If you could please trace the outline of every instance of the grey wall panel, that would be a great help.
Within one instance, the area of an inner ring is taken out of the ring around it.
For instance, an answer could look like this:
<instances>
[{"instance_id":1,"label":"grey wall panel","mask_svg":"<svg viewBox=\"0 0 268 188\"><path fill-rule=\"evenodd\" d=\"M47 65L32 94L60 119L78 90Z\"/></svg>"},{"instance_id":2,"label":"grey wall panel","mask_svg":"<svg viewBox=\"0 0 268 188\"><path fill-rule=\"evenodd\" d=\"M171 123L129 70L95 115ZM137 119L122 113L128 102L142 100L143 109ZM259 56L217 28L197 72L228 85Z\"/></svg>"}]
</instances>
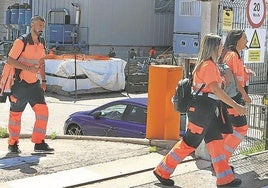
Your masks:
<instances>
[{"instance_id":1,"label":"grey wall panel","mask_svg":"<svg viewBox=\"0 0 268 188\"><path fill-rule=\"evenodd\" d=\"M63 0L33 0L34 14L39 14L46 17L50 8L64 8L68 9L71 17L71 23L74 23L75 19L75 9L71 4L71 2L75 2L81 4L81 22L80 26L89 28L89 45L122 45L145 46L149 46L153 45L157 46L172 45L173 22L173 14L155 14L154 9L154 0L81 0L77 1Z\"/></svg>"},{"instance_id":2,"label":"grey wall panel","mask_svg":"<svg viewBox=\"0 0 268 188\"><path fill-rule=\"evenodd\" d=\"M66 8L69 12L72 25L75 21L75 14L76 8L71 5L71 2L78 3L81 5L81 15L80 26L84 28L88 26L88 35L86 29L83 29L80 34L80 39L90 45L90 53L105 53L109 51L110 46L115 46L118 54L126 55L128 50L133 47L137 50L139 48L141 51L141 55L147 55L148 50L151 46L162 47L171 46L173 41L174 15L171 13L155 13L155 0L32 0L33 15L40 15L47 18L48 12L51 8ZM12 4L15 2L20 2L20 0L10 2L10 0L0 0L1 9L0 9L2 16L8 4ZM51 17L51 21L60 22L64 22L61 15L55 15L56 16ZM0 16L0 24L4 24L4 18ZM0 39L6 34L1 31L0 34Z\"/></svg>"},{"instance_id":3,"label":"grey wall panel","mask_svg":"<svg viewBox=\"0 0 268 188\"><path fill-rule=\"evenodd\" d=\"M200 1L188 0L176 0L175 3L174 22L174 32L179 33L184 33L182 32L189 33L193 33L200 32L201 30L202 17L201 16L202 11L201 7L202 3Z\"/></svg>"}]
</instances>

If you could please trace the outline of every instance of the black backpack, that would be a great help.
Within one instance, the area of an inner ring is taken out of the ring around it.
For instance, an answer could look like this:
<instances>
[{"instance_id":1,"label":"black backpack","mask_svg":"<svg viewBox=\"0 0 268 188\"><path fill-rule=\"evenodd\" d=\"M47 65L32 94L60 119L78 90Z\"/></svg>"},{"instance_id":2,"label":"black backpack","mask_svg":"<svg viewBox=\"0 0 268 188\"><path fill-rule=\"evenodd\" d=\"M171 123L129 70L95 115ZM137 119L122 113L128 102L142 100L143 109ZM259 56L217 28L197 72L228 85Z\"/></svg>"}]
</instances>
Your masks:
<instances>
[{"instance_id":1,"label":"black backpack","mask_svg":"<svg viewBox=\"0 0 268 188\"><path fill-rule=\"evenodd\" d=\"M186 78L182 79L178 82L178 85L175 91L175 93L172 99L172 100L175 110L181 113L186 113L189 106L193 98L192 87L192 79ZM201 87L195 94L196 96L205 86L205 84L204 83Z\"/></svg>"}]
</instances>

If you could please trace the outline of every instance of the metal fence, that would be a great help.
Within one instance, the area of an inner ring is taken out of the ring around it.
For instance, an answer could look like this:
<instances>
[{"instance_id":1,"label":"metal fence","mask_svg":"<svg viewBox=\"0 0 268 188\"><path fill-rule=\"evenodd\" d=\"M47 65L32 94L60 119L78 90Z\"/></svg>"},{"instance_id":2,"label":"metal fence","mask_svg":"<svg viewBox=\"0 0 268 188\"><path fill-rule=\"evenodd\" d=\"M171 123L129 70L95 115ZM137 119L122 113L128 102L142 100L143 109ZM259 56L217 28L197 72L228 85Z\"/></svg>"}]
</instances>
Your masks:
<instances>
[{"instance_id":1,"label":"metal fence","mask_svg":"<svg viewBox=\"0 0 268 188\"><path fill-rule=\"evenodd\" d=\"M252 100L252 103L248 105L248 113L247 118L249 129L247 135L239 146L235 153L236 154L240 154L251 150L256 151L262 150L263 148L268 149L268 128L267 123L268 115L268 106L263 103L263 96L268 93L268 48L266 48L265 54L265 58L264 63L248 63L247 66L256 72L256 76L250 78L249 93ZM222 0L219 5L219 9L218 34L223 36L227 34L227 31L224 31L222 27L223 20L222 16L223 12L227 7L233 11L233 22L232 29L240 29L251 28L247 20L246 9L247 4L247 0L238 0L234 1L226 0ZM268 19L267 18L262 26L260 28L268 30ZM267 31L265 46L267 46L268 33ZM268 3L266 3L266 9L268 9ZM241 54L242 57L245 54ZM268 12L266 18L268 17Z\"/></svg>"},{"instance_id":2,"label":"metal fence","mask_svg":"<svg viewBox=\"0 0 268 188\"><path fill-rule=\"evenodd\" d=\"M247 0L238 0L234 1L226 0L222 0L219 5L219 14L218 19L219 17L218 26L218 34L221 35L226 35L228 31L223 30L222 24L223 22L223 17L222 19L223 11L227 8L233 10L233 23L232 28L235 29L241 29L243 30L247 28L251 28L247 20L246 10ZM255 71L256 75L250 78L249 93L254 94L267 94L268 90L268 48L265 49L265 54L264 63L247 63L247 67L248 67ZM264 23L259 29L263 29L268 30L268 19L266 18ZM265 46L267 46L268 37L268 33L267 31L266 36ZM266 3L266 11L268 8L268 3ZM265 16L268 17L268 12L267 10L267 15ZM243 56L244 58L244 54L240 54Z\"/></svg>"},{"instance_id":3,"label":"metal fence","mask_svg":"<svg viewBox=\"0 0 268 188\"><path fill-rule=\"evenodd\" d=\"M264 150L268 150L268 129L267 125L268 121L267 120L268 106L255 104L253 103L248 106L248 112L247 119L249 127L247 134L235 152L235 155L243 153L249 153Z\"/></svg>"}]
</instances>

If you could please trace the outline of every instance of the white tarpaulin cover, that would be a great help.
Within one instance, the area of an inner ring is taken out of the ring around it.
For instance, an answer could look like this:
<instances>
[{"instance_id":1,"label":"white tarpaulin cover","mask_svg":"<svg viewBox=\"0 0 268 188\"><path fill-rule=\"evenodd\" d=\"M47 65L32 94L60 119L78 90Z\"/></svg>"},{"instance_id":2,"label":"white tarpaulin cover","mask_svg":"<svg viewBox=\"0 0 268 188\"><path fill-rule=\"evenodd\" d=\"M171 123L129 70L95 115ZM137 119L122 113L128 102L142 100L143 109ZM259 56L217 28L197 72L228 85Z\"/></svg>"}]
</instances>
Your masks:
<instances>
[{"instance_id":1,"label":"white tarpaulin cover","mask_svg":"<svg viewBox=\"0 0 268 188\"><path fill-rule=\"evenodd\" d=\"M101 88L112 91L119 91L125 89L125 78L124 69L126 65L126 61L118 58L112 58L109 60L90 60L86 61L78 60L76 62L77 72L76 70L77 80L77 90L86 90L94 88ZM67 91L70 92L75 91L75 60L73 59L57 60L59 59L45 59L45 67L47 83L49 85L54 85L61 86L63 91Z\"/></svg>"}]
</instances>

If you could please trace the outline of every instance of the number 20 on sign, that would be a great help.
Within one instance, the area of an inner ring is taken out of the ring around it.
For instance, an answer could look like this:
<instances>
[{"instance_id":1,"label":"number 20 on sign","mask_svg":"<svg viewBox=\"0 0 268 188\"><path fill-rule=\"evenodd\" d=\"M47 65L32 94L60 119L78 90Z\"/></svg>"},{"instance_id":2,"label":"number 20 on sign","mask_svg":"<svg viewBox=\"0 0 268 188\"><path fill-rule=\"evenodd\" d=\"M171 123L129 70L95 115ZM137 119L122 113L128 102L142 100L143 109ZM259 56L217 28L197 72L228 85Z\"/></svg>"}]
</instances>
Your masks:
<instances>
[{"instance_id":1,"label":"number 20 on sign","mask_svg":"<svg viewBox=\"0 0 268 188\"><path fill-rule=\"evenodd\" d=\"M254 28L259 28L263 23L265 19L266 15L266 5L265 0L248 0L247 3L247 17L250 25Z\"/></svg>"}]
</instances>

